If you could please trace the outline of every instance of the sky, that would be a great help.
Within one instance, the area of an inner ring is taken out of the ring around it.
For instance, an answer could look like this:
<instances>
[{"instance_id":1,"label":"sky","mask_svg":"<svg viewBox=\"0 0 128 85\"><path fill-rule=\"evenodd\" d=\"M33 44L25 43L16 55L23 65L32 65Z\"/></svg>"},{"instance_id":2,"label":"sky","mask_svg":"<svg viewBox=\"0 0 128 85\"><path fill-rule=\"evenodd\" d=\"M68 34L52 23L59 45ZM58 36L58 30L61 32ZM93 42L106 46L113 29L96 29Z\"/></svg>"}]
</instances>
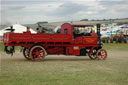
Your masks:
<instances>
[{"instance_id":1,"label":"sky","mask_svg":"<svg viewBox=\"0 0 128 85\"><path fill-rule=\"evenodd\" d=\"M56 22L61 21L75 21L83 19L90 19L88 20L95 19L106 19L123 18L128 18L128 0L1 0L0 5L0 13L1 17L0 24L13 24L17 23L26 24L33 24L40 21Z\"/></svg>"}]
</instances>

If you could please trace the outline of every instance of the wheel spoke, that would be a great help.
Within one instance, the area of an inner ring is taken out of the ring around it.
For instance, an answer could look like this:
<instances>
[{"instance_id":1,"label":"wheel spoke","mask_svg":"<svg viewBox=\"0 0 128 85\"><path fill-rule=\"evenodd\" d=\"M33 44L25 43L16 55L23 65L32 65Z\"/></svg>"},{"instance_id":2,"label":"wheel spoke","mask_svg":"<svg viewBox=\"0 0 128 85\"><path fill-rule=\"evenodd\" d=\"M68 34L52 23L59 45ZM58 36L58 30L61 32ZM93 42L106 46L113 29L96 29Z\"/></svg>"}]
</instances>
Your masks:
<instances>
[{"instance_id":1,"label":"wheel spoke","mask_svg":"<svg viewBox=\"0 0 128 85\"><path fill-rule=\"evenodd\" d=\"M35 49L35 52L38 52L38 49Z\"/></svg>"},{"instance_id":2,"label":"wheel spoke","mask_svg":"<svg viewBox=\"0 0 128 85\"><path fill-rule=\"evenodd\" d=\"M32 46L30 53L32 57L32 60L37 61L42 61L44 59L45 55L45 51L43 47L38 45L33 47Z\"/></svg>"},{"instance_id":3,"label":"wheel spoke","mask_svg":"<svg viewBox=\"0 0 128 85\"><path fill-rule=\"evenodd\" d=\"M27 60L31 60L31 58L29 54L29 49L28 48L24 48L23 50L23 54L24 56Z\"/></svg>"}]
</instances>

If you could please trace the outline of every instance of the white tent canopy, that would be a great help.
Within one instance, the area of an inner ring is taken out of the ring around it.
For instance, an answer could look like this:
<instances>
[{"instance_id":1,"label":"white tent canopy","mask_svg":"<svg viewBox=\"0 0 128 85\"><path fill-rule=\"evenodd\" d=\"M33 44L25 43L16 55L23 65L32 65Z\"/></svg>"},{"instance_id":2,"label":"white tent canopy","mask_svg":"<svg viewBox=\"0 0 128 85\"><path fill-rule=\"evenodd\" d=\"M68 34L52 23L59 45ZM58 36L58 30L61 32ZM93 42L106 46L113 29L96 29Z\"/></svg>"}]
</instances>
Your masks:
<instances>
[{"instance_id":1,"label":"white tent canopy","mask_svg":"<svg viewBox=\"0 0 128 85\"><path fill-rule=\"evenodd\" d=\"M13 27L14 30L15 28L14 33L21 33L26 32L27 28L27 27L24 26L19 24L12 25ZM1 30L0 31L0 36L3 36L4 33L9 32L11 32L5 29L10 29L10 27L6 27L8 28L5 28ZM34 30L30 29L31 33L36 33Z\"/></svg>"},{"instance_id":2,"label":"white tent canopy","mask_svg":"<svg viewBox=\"0 0 128 85\"><path fill-rule=\"evenodd\" d=\"M2 33L0 29L0 36L2 36Z\"/></svg>"}]
</instances>

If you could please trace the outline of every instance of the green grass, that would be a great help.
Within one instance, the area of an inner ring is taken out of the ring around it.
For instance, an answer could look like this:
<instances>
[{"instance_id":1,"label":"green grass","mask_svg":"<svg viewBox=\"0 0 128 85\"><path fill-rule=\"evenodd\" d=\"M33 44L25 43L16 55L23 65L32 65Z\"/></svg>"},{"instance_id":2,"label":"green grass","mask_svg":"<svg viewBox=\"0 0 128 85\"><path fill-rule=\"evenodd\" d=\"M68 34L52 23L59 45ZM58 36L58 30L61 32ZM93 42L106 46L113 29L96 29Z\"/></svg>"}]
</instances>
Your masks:
<instances>
[{"instance_id":1,"label":"green grass","mask_svg":"<svg viewBox=\"0 0 128 85\"><path fill-rule=\"evenodd\" d=\"M107 44L103 44L103 48L107 50L122 50L123 51L128 50L128 43L120 43L122 44L118 43L105 43Z\"/></svg>"},{"instance_id":2,"label":"green grass","mask_svg":"<svg viewBox=\"0 0 128 85\"><path fill-rule=\"evenodd\" d=\"M2 51L3 53L4 49L4 45L1 41L0 44L0 51ZM20 50L20 48L21 47L17 46L16 45L15 50Z\"/></svg>"},{"instance_id":3,"label":"green grass","mask_svg":"<svg viewBox=\"0 0 128 85\"><path fill-rule=\"evenodd\" d=\"M24 59L22 53L16 52L13 57L10 57L10 56L3 53L2 53L1 57L1 61L0 66L1 66L0 79L0 84L3 85L97 85L127 85L128 83L128 44L104 44L104 49L108 50L108 53L109 55L107 59L108 60L102 61L95 60L97 61L90 60L87 56L86 59L80 59L80 57L79 56L75 56L74 55L75 59L73 59L69 56L68 55L66 59L63 59L61 58L66 56L59 56L59 59L55 58L52 58L53 56L50 57L53 59L46 58L43 62L34 62ZM0 47L3 46L1 42Z\"/></svg>"},{"instance_id":4,"label":"green grass","mask_svg":"<svg viewBox=\"0 0 128 85\"><path fill-rule=\"evenodd\" d=\"M4 45L1 41L0 43L0 51L3 51L4 49Z\"/></svg>"},{"instance_id":5,"label":"green grass","mask_svg":"<svg viewBox=\"0 0 128 85\"><path fill-rule=\"evenodd\" d=\"M5 59L3 59L2 64L1 70L2 68L0 79L1 85L97 85L127 85L128 81L128 69L127 67L128 63L128 59L125 59L126 56L122 56L122 58L111 57L106 60L107 61L95 61L86 59L84 60L76 60L70 59L70 57L64 60L55 60L57 59L49 60L47 59L43 62L33 62L25 60L21 58L15 58L20 56L14 56L14 58Z\"/></svg>"}]
</instances>

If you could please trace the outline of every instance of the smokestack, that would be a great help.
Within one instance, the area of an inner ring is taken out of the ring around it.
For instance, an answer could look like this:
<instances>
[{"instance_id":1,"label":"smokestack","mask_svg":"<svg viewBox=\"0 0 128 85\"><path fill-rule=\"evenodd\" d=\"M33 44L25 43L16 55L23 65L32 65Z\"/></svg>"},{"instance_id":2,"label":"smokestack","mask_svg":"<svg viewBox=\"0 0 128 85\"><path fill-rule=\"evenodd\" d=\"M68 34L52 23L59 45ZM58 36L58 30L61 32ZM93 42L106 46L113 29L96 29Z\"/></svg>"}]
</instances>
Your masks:
<instances>
[{"instance_id":1,"label":"smokestack","mask_svg":"<svg viewBox=\"0 0 128 85\"><path fill-rule=\"evenodd\" d=\"M100 36L101 38L100 29L100 24L97 24L97 32L99 45L101 45L101 39Z\"/></svg>"},{"instance_id":2,"label":"smokestack","mask_svg":"<svg viewBox=\"0 0 128 85\"><path fill-rule=\"evenodd\" d=\"M100 24L97 24L97 35L100 36Z\"/></svg>"}]
</instances>

